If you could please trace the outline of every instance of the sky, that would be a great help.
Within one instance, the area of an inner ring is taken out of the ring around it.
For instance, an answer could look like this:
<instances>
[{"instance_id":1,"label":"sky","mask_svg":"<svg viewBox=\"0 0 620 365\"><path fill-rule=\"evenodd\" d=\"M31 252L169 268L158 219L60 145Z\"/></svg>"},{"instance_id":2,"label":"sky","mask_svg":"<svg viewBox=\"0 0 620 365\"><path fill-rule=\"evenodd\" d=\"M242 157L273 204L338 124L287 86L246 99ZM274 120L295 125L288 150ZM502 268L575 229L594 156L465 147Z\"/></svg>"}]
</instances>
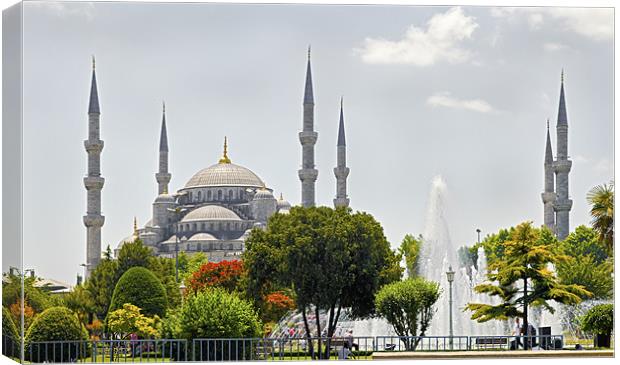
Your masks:
<instances>
[{"instance_id":1,"label":"sky","mask_svg":"<svg viewBox=\"0 0 620 365\"><path fill-rule=\"evenodd\" d=\"M224 136L228 136L231 162L248 167L295 206L302 196L297 172L301 164L301 149L297 135L302 126L302 104L307 48L311 44L315 102L316 164L319 173L316 188L317 204L331 206L335 193L336 144L340 96L344 97L351 208L371 213L383 225L387 238L396 248L406 233L423 233L432 178L440 174L447 185L446 213L452 240L458 245L473 245L478 227L484 236L527 220L542 225L543 164L547 117L551 122L554 149L561 72L564 68L569 130L569 155L573 162L569 189L572 200L571 228L590 222L585 194L592 186L608 182L613 176L613 9L391 6L180 4L152 3L55 3L27 2L24 11L24 266L43 276L73 284L85 258L86 229L81 221L87 206L83 183L88 161L83 142L87 135L87 112L91 71L91 55L96 55L101 117L101 136L105 143L101 157L102 175L106 180L102 193L103 245L114 247L131 232L134 215L142 226L151 216L151 204L156 196L157 155L162 99L166 104L172 190L180 189L198 170L216 163L221 155Z\"/></svg>"}]
</instances>

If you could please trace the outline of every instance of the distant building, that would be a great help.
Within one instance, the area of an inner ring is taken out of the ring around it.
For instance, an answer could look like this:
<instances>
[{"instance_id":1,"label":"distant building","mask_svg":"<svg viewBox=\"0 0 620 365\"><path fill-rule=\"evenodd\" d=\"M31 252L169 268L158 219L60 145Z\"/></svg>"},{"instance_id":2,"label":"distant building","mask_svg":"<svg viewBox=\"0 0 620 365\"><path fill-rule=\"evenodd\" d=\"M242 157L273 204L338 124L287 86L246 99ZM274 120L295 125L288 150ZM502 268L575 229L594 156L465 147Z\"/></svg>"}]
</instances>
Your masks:
<instances>
[{"instance_id":1,"label":"distant building","mask_svg":"<svg viewBox=\"0 0 620 365\"><path fill-rule=\"evenodd\" d=\"M152 205L152 218L142 227L138 227L135 221L133 234L121 240L114 250L116 256L123 244L139 238L159 256L174 257L180 251L190 253L203 252L214 262L235 259L243 253L245 239L254 227L265 227L270 216L276 213L287 214L292 205L281 196L276 199L271 188L252 170L233 163L228 154L228 142L225 137L223 153L218 162L197 172L182 188L170 193L169 184L171 177L168 161L168 145L165 104L162 109L162 117L159 147L159 168L155 176L158 186L158 194ZM104 144L99 139L99 111L98 94L93 63L93 70L89 111L89 139L85 143L88 154L89 175L85 180L88 196L88 207L85 222L87 229L87 275L99 261L101 253L100 227L104 224L100 209L101 201L100 191L104 183L99 170L99 156ZM303 127L299 137L302 148L302 168L298 172L301 184L303 206L315 206L315 184L318 174L314 164L314 146L319 135L314 130L314 103L309 49L303 105ZM343 109L341 100L337 147L336 182L335 206L349 206L346 184L349 169L346 165L346 150Z\"/></svg>"}]
</instances>

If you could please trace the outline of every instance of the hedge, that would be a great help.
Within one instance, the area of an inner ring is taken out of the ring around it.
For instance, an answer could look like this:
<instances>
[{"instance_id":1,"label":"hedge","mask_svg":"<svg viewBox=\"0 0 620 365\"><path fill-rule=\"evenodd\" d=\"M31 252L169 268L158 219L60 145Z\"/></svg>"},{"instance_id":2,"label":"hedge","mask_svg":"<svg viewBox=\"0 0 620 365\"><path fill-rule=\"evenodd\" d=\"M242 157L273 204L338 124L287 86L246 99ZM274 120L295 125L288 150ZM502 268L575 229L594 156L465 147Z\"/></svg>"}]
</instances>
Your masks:
<instances>
[{"instance_id":1,"label":"hedge","mask_svg":"<svg viewBox=\"0 0 620 365\"><path fill-rule=\"evenodd\" d=\"M130 303L140 308L143 315L150 316L157 315L163 318L168 304L166 292L160 280L149 270L143 267L133 267L126 271L120 278L115 287L108 313L110 313L117 309L123 308L123 304Z\"/></svg>"}]
</instances>

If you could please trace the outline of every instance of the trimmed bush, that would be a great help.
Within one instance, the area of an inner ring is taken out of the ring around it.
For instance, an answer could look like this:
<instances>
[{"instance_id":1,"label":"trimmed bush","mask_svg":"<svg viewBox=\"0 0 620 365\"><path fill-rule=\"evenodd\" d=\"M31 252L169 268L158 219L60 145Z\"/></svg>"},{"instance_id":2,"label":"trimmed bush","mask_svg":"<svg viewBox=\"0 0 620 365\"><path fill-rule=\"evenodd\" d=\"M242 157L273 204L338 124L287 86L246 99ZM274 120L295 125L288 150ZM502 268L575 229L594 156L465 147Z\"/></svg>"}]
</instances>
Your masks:
<instances>
[{"instance_id":1,"label":"trimmed bush","mask_svg":"<svg viewBox=\"0 0 620 365\"><path fill-rule=\"evenodd\" d=\"M257 313L250 302L240 298L237 293L230 293L222 288L210 288L189 296L185 301L178 315L178 324L182 337L187 339L204 338L243 338L262 337L262 324ZM241 358L243 348L228 349L224 352L220 349L208 348L204 347L200 359L218 359L218 361L230 359ZM240 353L235 355L237 349ZM228 351L231 351L230 358Z\"/></svg>"},{"instance_id":2,"label":"trimmed bush","mask_svg":"<svg viewBox=\"0 0 620 365\"><path fill-rule=\"evenodd\" d=\"M115 287L108 313L110 313L117 309L122 309L124 304L129 303L141 308L142 314L149 316L157 315L163 317L168 305L166 292L160 280L149 270L143 267L133 267L126 271L120 278Z\"/></svg>"},{"instance_id":3,"label":"trimmed bush","mask_svg":"<svg viewBox=\"0 0 620 365\"><path fill-rule=\"evenodd\" d=\"M64 307L53 307L46 310L36 317L33 323L29 328L25 337L25 342L26 346L25 351L26 360L34 362L71 362L81 357L88 356L87 345L88 333L81 323L76 315L70 310ZM58 343L58 341L76 341L69 343Z\"/></svg>"},{"instance_id":4,"label":"trimmed bush","mask_svg":"<svg viewBox=\"0 0 620 365\"><path fill-rule=\"evenodd\" d=\"M610 347L610 339L613 328L613 304L601 304L593 307L583 316L581 318L581 329L586 332L596 335L594 341L595 347Z\"/></svg>"}]
</instances>

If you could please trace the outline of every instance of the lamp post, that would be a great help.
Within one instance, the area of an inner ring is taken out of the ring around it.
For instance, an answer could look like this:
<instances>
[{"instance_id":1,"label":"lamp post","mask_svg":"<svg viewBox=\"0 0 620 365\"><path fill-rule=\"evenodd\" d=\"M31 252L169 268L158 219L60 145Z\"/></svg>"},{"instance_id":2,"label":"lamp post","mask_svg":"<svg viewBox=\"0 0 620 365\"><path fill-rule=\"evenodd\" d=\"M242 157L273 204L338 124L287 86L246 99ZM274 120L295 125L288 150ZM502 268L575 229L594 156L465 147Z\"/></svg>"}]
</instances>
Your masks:
<instances>
[{"instance_id":1,"label":"lamp post","mask_svg":"<svg viewBox=\"0 0 620 365\"><path fill-rule=\"evenodd\" d=\"M454 278L455 272L453 271L451 266L449 266L449 268L447 272L446 271L447 279L447 280L449 284L449 329L450 341L449 339L450 350L453 350L453 326L452 307L453 303L452 290L452 284L454 280Z\"/></svg>"},{"instance_id":2,"label":"lamp post","mask_svg":"<svg viewBox=\"0 0 620 365\"><path fill-rule=\"evenodd\" d=\"M178 229L176 233L175 231L175 277L177 284L179 281L178 273L179 269L179 265L178 256L179 246ZM176 214L177 216L184 212L188 210L187 208L182 208L178 207L174 209L168 208L167 209L167 210Z\"/></svg>"},{"instance_id":3,"label":"lamp post","mask_svg":"<svg viewBox=\"0 0 620 365\"><path fill-rule=\"evenodd\" d=\"M481 231L478 227L476 230L477 234L477 240L479 244L480 242L480 235Z\"/></svg>"}]
</instances>

